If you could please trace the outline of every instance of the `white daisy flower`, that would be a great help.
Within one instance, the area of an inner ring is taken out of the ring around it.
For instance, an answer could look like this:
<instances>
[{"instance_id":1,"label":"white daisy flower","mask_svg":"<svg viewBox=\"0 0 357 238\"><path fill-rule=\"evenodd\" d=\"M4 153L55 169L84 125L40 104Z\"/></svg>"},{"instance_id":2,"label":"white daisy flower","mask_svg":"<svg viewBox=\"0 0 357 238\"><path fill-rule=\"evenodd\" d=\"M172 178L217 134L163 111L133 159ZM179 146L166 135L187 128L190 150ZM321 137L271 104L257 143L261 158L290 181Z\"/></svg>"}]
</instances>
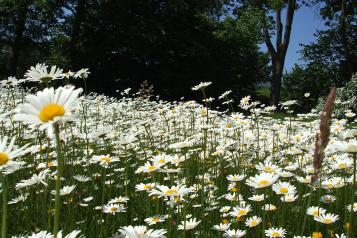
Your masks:
<instances>
[{"instance_id":1,"label":"white daisy flower","mask_svg":"<svg viewBox=\"0 0 357 238\"><path fill-rule=\"evenodd\" d=\"M265 234L266 236L271 238L275 238L279 237L280 238L284 238L286 234L286 230L282 228L276 228L272 227L267 230L265 230Z\"/></svg>"},{"instance_id":2,"label":"white daisy flower","mask_svg":"<svg viewBox=\"0 0 357 238\"><path fill-rule=\"evenodd\" d=\"M178 230L191 230L195 228L198 224L200 224L201 221L197 221L196 218L192 218L189 220L185 221L181 221L181 223L178 227Z\"/></svg>"},{"instance_id":3,"label":"white daisy flower","mask_svg":"<svg viewBox=\"0 0 357 238\"><path fill-rule=\"evenodd\" d=\"M331 224L338 220L339 218L339 216L331 213L327 213L325 214L321 214L317 216L314 217L314 220L324 224Z\"/></svg>"},{"instance_id":4,"label":"white daisy flower","mask_svg":"<svg viewBox=\"0 0 357 238\"><path fill-rule=\"evenodd\" d=\"M31 66L30 70L28 70L25 74L25 80L35 82L49 82L53 80L61 79L65 76L62 73L63 70L56 67L57 66L52 66L49 72L48 73L47 68L48 66L44 64L37 64L35 67Z\"/></svg>"},{"instance_id":5,"label":"white daisy flower","mask_svg":"<svg viewBox=\"0 0 357 238\"><path fill-rule=\"evenodd\" d=\"M23 122L27 124L40 125L40 129L47 128L49 124L71 120L73 120L72 109L73 105L77 99L79 94L81 93L82 89L76 89L72 86L73 87L61 87L56 89L52 88L47 88L42 91L38 91L36 95L30 95L26 96L27 103L19 105L16 110L17 112L14 117L15 120Z\"/></svg>"},{"instance_id":6,"label":"white daisy flower","mask_svg":"<svg viewBox=\"0 0 357 238\"><path fill-rule=\"evenodd\" d=\"M6 136L0 140L0 171L3 171L1 170L6 168L4 167L10 162L17 157L21 156L27 153L28 151L26 148L28 145L18 148L15 146L15 142L16 138L14 137L10 140L9 144L7 144L8 140L8 137Z\"/></svg>"},{"instance_id":7,"label":"white daisy flower","mask_svg":"<svg viewBox=\"0 0 357 238\"><path fill-rule=\"evenodd\" d=\"M152 229L148 230L146 226L134 226L134 228L131 224L130 226L121 227L119 230L119 231L124 237L129 238L163 238L167 237L164 235L168 232L164 229L154 230Z\"/></svg>"}]
</instances>

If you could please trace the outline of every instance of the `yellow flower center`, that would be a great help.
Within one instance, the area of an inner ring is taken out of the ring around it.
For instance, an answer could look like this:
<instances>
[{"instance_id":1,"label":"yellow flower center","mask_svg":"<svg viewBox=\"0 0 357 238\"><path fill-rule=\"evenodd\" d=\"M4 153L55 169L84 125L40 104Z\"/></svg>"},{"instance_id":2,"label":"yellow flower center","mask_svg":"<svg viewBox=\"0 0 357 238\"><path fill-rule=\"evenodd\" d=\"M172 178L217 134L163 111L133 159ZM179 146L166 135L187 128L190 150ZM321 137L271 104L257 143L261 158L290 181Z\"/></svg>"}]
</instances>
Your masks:
<instances>
[{"instance_id":1,"label":"yellow flower center","mask_svg":"<svg viewBox=\"0 0 357 238\"><path fill-rule=\"evenodd\" d=\"M118 211L118 208L117 207L114 207L110 208L111 213L112 212L114 212Z\"/></svg>"},{"instance_id":2,"label":"yellow flower center","mask_svg":"<svg viewBox=\"0 0 357 238\"><path fill-rule=\"evenodd\" d=\"M281 236L280 232L275 231L273 232L272 232L271 236L274 237L281 237Z\"/></svg>"},{"instance_id":3,"label":"yellow flower center","mask_svg":"<svg viewBox=\"0 0 357 238\"><path fill-rule=\"evenodd\" d=\"M158 217L153 217L152 220L153 222L157 222L161 219Z\"/></svg>"},{"instance_id":4,"label":"yellow flower center","mask_svg":"<svg viewBox=\"0 0 357 238\"><path fill-rule=\"evenodd\" d=\"M323 238L323 236L321 232L313 232L312 237L315 238Z\"/></svg>"},{"instance_id":5,"label":"yellow flower center","mask_svg":"<svg viewBox=\"0 0 357 238\"><path fill-rule=\"evenodd\" d=\"M332 219L326 218L324 220L323 218L323 223L328 224L329 224L333 223Z\"/></svg>"},{"instance_id":6,"label":"yellow flower center","mask_svg":"<svg viewBox=\"0 0 357 238\"><path fill-rule=\"evenodd\" d=\"M238 215L238 217L243 216L247 214L247 211L245 210L239 210L238 213L237 217Z\"/></svg>"},{"instance_id":7,"label":"yellow flower center","mask_svg":"<svg viewBox=\"0 0 357 238\"><path fill-rule=\"evenodd\" d=\"M110 163L111 161L112 160L108 157L102 157L101 156L100 161L106 163Z\"/></svg>"},{"instance_id":8,"label":"yellow flower center","mask_svg":"<svg viewBox=\"0 0 357 238\"><path fill-rule=\"evenodd\" d=\"M261 182L260 180L258 184L261 186L266 186L270 183L269 182L268 180L261 180Z\"/></svg>"},{"instance_id":9,"label":"yellow flower center","mask_svg":"<svg viewBox=\"0 0 357 238\"><path fill-rule=\"evenodd\" d=\"M330 183L328 185L327 183L327 188L329 188L330 189L334 187L334 185Z\"/></svg>"},{"instance_id":10,"label":"yellow flower center","mask_svg":"<svg viewBox=\"0 0 357 238\"><path fill-rule=\"evenodd\" d=\"M339 163L338 166L339 169L345 169L347 167L346 163Z\"/></svg>"},{"instance_id":11,"label":"yellow flower center","mask_svg":"<svg viewBox=\"0 0 357 238\"><path fill-rule=\"evenodd\" d=\"M177 190L175 189L168 189L165 193L165 195L170 196L171 196L177 193Z\"/></svg>"},{"instance_id":12,"label":"yellow flower center","mask_svg":"<svg viewBox=\"0 0 357 238\"><path fill-rule=\"evenodd\" d=\"M146 190L152 189L154 187L150 185L144 185L143 189L144 188Z\"/></svg>"},{"instance_id":13,"label":"yellow flower center","mask_svg":"<svg viewBox=\"0 0 357 238\"><path fill-rule=\"evenodd\" d=\"M267 172L272 172L273 170L274 169L268 166L264 168L264 171Z\"/></svg>"},{"instance_id":14,"label":"yellow flower center","mask_svg":"<svg viewBox=\"0 0 357 238\"><path fill-rule=\"evenodd\" d=\"M226 123L225 127L226 125L226 128L230 129L228 128L232 128L232 124L230 123Z\"/></svg>"},{"instance_id":15,"label":"yellow flower center","mask_svg":"<svg viewBox=\"0 0 357 238\"><path fill-rule=\"evenodd\" d=\"M253 226L255 226L259 223L256 221L251 221L250 225Z\"/></svg>"},{"instance_id":16,"label":"yellow flower center","mask_svg":"<svg viewBox=\"0 0 357 238\"><path fill-rule=\"evenodd\" d=\"M156 170L156 167L152 165L151 164L148 168L148 169L150 172Z\"/></svg>"},{"instance_id":17,"label":"yellow flower center","mask_svg":"<svg viewBox=\"0 0 357 238\"><path fill-rule=\"evenodd\" d=\"M47 122L54 119L55 117L62 116L64 115L65 111L63 106L58 104L49 104L42 108L42 109L39 115L39 119L44 122Z\"/></svg>"},{"instance_id":18,"label":"yellow flower center","mask_svg":"<svg viewBox=\"0 0 357 238\"><path fill-rule=\"evenodd\" d=\"M238 192L239 189L235 187L234 187L230 189L232 190L230 191L234 192Z\"/></svg>"},{"instance_id":19,"label":"yellow flower center","mask_svg":"<svg viewBox=\"0 0 357 238\"><path fill-rule=\"evenodd\" d=\"M281 187L280 190L281 193L287 193L288 192L288 188L284 187Z\"/></svg>"},{"instance_id":20,"label":"yellow flower center","mask_svg":"<svg viewBox=\"0 0 357 238\"><path fill-rule=\"evenodd\" d=\"M7 163L9 159L9 157L7 153L1 152L0 153L0 166L1 166Z\"/></svg>"},{"instance_id":21,"label":"yellow flower center","mask_svg":"<svg viewBox=\"0 0 357 238\"><path fill-rule=\"evenodd\" d=\"M314 216L319 216L319 211L317 210L315 211L313 211L312 214Z\"/></svg>"},{"instance_id":22,"label":"yellow flower center","mask_svg":"<svg viewBox=\"0 0 357 238\"><path fill-rule=\"evenodd\" d=\"M165 159L161 159L160 158L159 163L162 164L166 163Z\"/></svg>"}]
</instances>

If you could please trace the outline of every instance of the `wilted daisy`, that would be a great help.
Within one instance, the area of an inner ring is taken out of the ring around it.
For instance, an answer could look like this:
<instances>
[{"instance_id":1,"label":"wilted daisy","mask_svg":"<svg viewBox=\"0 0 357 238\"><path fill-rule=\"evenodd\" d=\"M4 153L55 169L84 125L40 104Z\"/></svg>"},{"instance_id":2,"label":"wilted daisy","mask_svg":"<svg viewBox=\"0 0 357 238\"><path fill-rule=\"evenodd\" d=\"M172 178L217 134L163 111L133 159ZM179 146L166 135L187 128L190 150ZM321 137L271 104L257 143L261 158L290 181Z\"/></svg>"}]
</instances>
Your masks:
<instances>
[{"instance_id":1,"label":"wilted daisy","mask_svg":"<svg viewBox=\"0 0 357 238\"><path fill-rule=\"evenodd\" d=\"M44 64L37 64L35 67L31 66L31 67L25 74L26 80L36 82L47 82L58 79L62 79L64 76L62 73L63 70L56 67L57 66L52 66L50 71L46 71L48 66Z\"/></svg>"},{"instance_id":2,"label":"wilted daisy","mask_svg":"<svg viewBox=\"0 0 357 238\"><path fill-rule=\"evenodd\" d=\"M73 105L76 101L82 89L76 89L73 87L61 87L56 89L52 88L47 88L42 91L38 91L36 95L30 95L26 96L27 103L19 105L17 109L17 114L15 114L14 119L28 124L41 125L40 128L44 128L48 126L48 124L67 121L74 119L72 115L72 109Z\"/></svg>"},{"instance_id":3,"label":"wilted daisy","mask_svg":"<svg viewBox=\"0 0 357 238\"><path fill-rule=\"evenodd\" d=\"M325 213L327 214L321 214L317 216L314 217L314 220L324 224L331 224L338 220L340 216L329 213Z\"/></svg>"},{"instance_id":4,"label":"wilted daisy","mask_svg":"<svg viewBox=\"0 0 357 238\"><path fill-rule=\"evenodd\" d=\"M9 144L7 144L8 140L8 137L6 136L0 140L0 170L10 161L11 161L17 157L21 156L27 153L28 151L26 148L28 145L18 148L15 146L15 142L16 138L14 137L10 140Z\"/></svg>"},{"instance_id":5,"label":"wilted daisy","mask_svg":"<svg viewBox=\"0 0 357 238\"><path fill-rule=\"evenodd\" d=\"M277 237L281 238L285 237L286 234L286 230L282 228L276 228L272 227L274 228L270 228L267 230L265 230L265 235L268 237L273 238Z\"/></svg>"}]
</instances>

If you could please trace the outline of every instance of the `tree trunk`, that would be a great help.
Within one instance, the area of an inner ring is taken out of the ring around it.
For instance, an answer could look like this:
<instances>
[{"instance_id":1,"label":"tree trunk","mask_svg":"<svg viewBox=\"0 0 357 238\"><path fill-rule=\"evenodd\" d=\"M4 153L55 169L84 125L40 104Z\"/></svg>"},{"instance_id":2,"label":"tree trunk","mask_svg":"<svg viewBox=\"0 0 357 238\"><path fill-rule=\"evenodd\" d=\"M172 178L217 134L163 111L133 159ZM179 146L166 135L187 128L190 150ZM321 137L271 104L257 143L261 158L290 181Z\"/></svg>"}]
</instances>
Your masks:
<instances>
[{"instance_id":1,"label":"tree trunk","mask_svg":"<svg viewBox=\"0 0 357 238\"><path fill-rule=\"evenodd\" d=\"M16 24L15 37L14 41L12 45L12 56L10 60L10 70L9 70L11 75L16 76L17 72L18 62L19 56L21 52L22 48L23 35L24 33L27 16L27 15L29 8L30 2L29 0L25 0L20 3L17 21Z\"/></svg>"},{"instance_id":2,"label":"tree trunk","mask_svg":"<svg viewBox=\"0 0 357 238\"><path fill-rule=\"evenodd\" d=\"M281 60L277 60L273 66L273 73L271 82L271 86L270 103L272 105L278 106L278 103L280 102L281 96L280 98L281 92L282 79L283 71L283 65L279 62L277 62Z\"/></svg>"},{"instance_id":3,"label":"tree trunk","mask_svg":"<svg viewBox=\"0 0 357 238\"><path fill-rule=\"evenodd\" d=\"M78 67L77 59L77 55L76 44L77 43L80 31L80 27L82 20L83 15L85 10L85 0L78 0L78 5L77 5L75 13L73 26L71 34L71 38L69 47L70 61L70 65L72 69L76 69L74 68Z\"/></svg>"},{"instance_id":4,"label":"tree trunk","mask_svg":"<svg viewBox=\"0 0 357 238\"><path fill-rule=\"evenodd\" d=\"M281 9L276 10L276 19L277 34L275 48L272 43L267 24L265 24L265 29L263 29L263 33L268 50L272 59L273 73L271 84L270 104L273 105L278 106L280 100L282 80L285 59L290 40L293 19L296 8L296 0L288 0L284 32L284 37L283 34L283 27L281 19Z\"/></svg>"}]
</instances>

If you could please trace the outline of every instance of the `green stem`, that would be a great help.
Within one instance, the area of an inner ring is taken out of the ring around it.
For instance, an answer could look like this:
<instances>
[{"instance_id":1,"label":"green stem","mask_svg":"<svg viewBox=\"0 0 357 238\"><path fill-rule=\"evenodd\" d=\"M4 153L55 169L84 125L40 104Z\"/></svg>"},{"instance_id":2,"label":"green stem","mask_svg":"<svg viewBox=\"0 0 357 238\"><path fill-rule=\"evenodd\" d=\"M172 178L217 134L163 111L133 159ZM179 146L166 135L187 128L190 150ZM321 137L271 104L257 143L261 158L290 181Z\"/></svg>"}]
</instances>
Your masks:
<instances>
[{"instance_id":1,"label":"green stem","mask_svg":"<svg viewBox=\"0 0 357 238\"><path fill-rule=\"evenodd\" d=\"M59 125L57 124L53 124L56 140L56 148L58 164L57 167L56 187L55 202L54 222L53 233L55 238L57 237L57 234L59 230L60 207L61 204L60 199L61 179L62 172L63 160L61 152L61 148L59 130Z\"/></svg>"},{"instance_id":2,"label":"green stem","mask_svg":"<svg viewBox=\"0 0 357 238\"><path fill-rule=\"evenodd\" d=\"M304 207L305 211L304 218L301 232L301 236L305 231L307 219L306 209L310 207L312 198L312 194L313 190L312 184L309 186L311 186L310 191L310 195L309 193L307 204L305 209Z\"/></svg>"},{"instance_id":3,"label":"green stem","mask_svg":"<svg viewBox=\"0 0 357 238\"><path fill-rule=\"evenodd\" d=\"M7 199L8 195L8 191L7 178L2 175L0 175L1 176L2 192L2 213L2 222L1 231L2 229L1 236L3 238L7 238L7 224L8 208Z\"/></svg>"}]
</instances>

